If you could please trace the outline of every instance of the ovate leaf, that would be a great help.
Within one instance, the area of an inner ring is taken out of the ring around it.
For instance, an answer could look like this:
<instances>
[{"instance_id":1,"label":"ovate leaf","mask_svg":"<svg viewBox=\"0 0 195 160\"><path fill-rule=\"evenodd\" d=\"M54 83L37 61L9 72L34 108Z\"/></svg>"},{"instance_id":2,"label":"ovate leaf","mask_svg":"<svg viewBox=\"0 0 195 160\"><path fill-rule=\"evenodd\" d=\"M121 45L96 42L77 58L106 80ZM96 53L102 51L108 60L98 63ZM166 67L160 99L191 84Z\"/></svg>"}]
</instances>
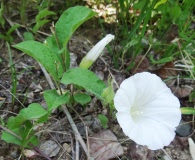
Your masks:
<instances>
[{"instance_id":1,"label":"ovate leaf","mask_svg":"<svg viewBox=\"0 0 195 160\"><path fill-rule=\"evenodd\" d=\"M20 146L22 145L22 140L21 140L15 136L5 131L3 131L1 138L3 140L8 143L11 143L16 144ZM20 135L20 131L19 133L20 129L18 128L16 128L11 131L17 135Z\"/></svg>"},{"instance_id":2,"label":"ovate leaf","mask_svg":"<svg viewBox=\"0 0 195 160\"><path fill-rule=\"evenodd\" d=\"M66 93L62 95L59 95L56 90L48 90L44 92L44 99L45 99L48 106L48 111L54 110L53 109L58 107L59 106L63 104L65 104L69 102L69 98L70 98L69 92Z\"/></svg>"},{"instance_id":3,"label":"ovate leaf","mask_svg":"<svg viewBox=\"0 0 195 160\"><path fill-rule=\"evenodd\" d=\"M47 114L47 112L42 106L37 103L33 103L29 105L28 108L22 109L19 113L19 115L25 117L27 121L28 120L34 120L38 119Z\"/></svg>"},{"instance_id":4,"label":"ovate leaf","mask_svg":"<svg viewBox=\"0 0 195 160\"><path fill-rule=\"evenodd\" d=\"M61 45L62 46L63 46L66 48L68 41L76 29L83 23L97 14L98 13L96 13L90 9L86 7L80 6L75 6L77 7L72 7L63 12L63 13L59 19L55 26L56 30L56 34Z\"/></svg>"},{"instance_id":5,"label":"ovate leaf","mask_svg":"<svg viewBox=\"0 0 195 160\"><path fill-rule=\"evenodd\" d=\"M14 117L13 116L8 119L7 127L10 129L18 128L27 120L25 116L21 115L16 115L18 116Z\"/></svg>"},{"instance_id":6,"label":"ovate leaf","mask_svg":"<svg viewBox=\"0 0 195 160\"><path fill-rule=\"evenodd\" d=\"M55 80L59 80L59 79L62 75L63 71L62 66L59 59L58 59L57 55L52 52L47 46L39 42L30 40L31 41L25 41L13 46L13 47L18 49L24 52L35 59L36 60L42 64L45 68L52 76Z\"/></svg>"},{"instance_id":7,"label":"ovate leaf","mask_svg":"<svg viewBox=\"0 0 195 160\"><path fill-rule=\"evenodd\" d=\"M181 13L182 12L180 7L178 6L173 6L175 7L171 8L170 13L171 16L174 20L180 17Z\"/></svg>"},{"instance_id":8,"label":"ovate leaf","mask_svg":"<svg viewBox=\"0 0 195 160\"><path fill-rule=\"evenodd\" d=\"M62 83L67 84L73 84L78 85L84 88L88 91L92 93L98 97L99 98L101 98L101 93L102 95L103 91L106 87L105 83L101 80L92 72L86 69L78 68L74 68L69 70L63 75L63 76L61 80Z\"/></svg>"},{"instance_id":9,"label":"ovate leaf","mask_svg":"<svg viewBox=\"0 0 195 160\"><path fill-rule=\"evenodd\" d=\"M114 94L115 96L114 90L111 82L108 87L103 91L102 96L104 100L105 103L107 104L111 104L113 102Z\"/></svg>"},{"instance_id":10,"label":"ovate leaf","mask_svg":"<svg viewBox=\"0 0 195 160\"><path fill-rule=\"evenodd\" d=\"M87 94L81 93L77 93L79 94L74 94L74 97L75 101L82 105L83 105L91 101L91 97Z\"/></svg>"}]
</instances>

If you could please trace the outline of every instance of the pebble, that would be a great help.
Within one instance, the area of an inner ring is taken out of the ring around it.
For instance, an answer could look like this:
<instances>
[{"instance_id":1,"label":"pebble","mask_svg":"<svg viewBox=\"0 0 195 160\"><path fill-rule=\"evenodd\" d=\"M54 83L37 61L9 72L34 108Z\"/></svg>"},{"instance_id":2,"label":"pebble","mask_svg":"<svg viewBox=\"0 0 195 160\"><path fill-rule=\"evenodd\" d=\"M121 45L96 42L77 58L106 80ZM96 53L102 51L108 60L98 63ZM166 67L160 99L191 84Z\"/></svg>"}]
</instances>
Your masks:
<instances>
[{"instance_id":1,"label":"pebble","mask_svg":"<svg viewBox=\"0 0 195 160\"><path fill-rule=\"evenodd\" d=\"M192 128L190 123L186 123L185 121L181 120L179 125L176 129L176 133L180 136L182 137L186 137L190 135L192 132Z\"/></svg>"}]
</instances>

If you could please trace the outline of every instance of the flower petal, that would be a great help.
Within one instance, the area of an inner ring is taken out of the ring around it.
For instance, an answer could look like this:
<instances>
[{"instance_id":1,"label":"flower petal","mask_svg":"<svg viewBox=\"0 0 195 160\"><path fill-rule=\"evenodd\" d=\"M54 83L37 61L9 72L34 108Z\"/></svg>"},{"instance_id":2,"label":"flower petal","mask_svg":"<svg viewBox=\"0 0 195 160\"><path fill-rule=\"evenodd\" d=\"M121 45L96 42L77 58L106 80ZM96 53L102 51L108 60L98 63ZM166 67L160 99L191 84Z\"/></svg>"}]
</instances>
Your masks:
<instances>
[{"instance_id":1,"label":"flower petal","mask_svg":"<svg viewBox=\"0 0 195 160\"><path fill-rule=\"evenodd\" d=\"M101 40L87 53L86 58L88 60L90 60L95 61L103 50L108 43L114 39L114 35L110 34L107 35Z\"/></svg>"},{"instance_id":2,"label":"flower petal","mask_svg":"<svg viewBox=\"0 0 195 160\"><path fill-rule=\"evenodd\" d=\"M128 134L131 130L133 130L133 129L135 126L133 121L130 115L128 114L130 113L125 112L127 113L123 112L119 112L115 114L117 115L116 116L118 121L120 125L123 130L123 131L127 136ZM125 122L127 123L124 123Z\"/></svg>"},{"instance_id":3,"label":"flower petal","mask_svg":"<svg viewBox=\"0 0 195 160\"><path fill-rule=\"evenodd\" d=\"M137 103L138 101L140 105L144 105L144 104L149 102L153 100L157 96L162 93L167 91L168 90L169 90L165 83L157 76L155 74L147 73L149 72L144 72L142 73L138 73L131 77L129 78L133 78L136 86L137 92L138 93L136 99Z\"/></svg>"},{"instance_id":4,"label":"flower petal","mask_svg":"<svg viewBox=\"0 0 195 160\"><path fill-rule=\"evenodd\" d=\"M161 149L165 146L169 145L173 139L175 135L175 130L180 121L181 117L180 104L178 99L173 95L171 91L166 85L159 77L155 75L150 73L145 72L143 73L139 73L123 81L121 85L114 98L114 103L116 108L118 112L116 115L118 121L123 131L126 135L137 143L141 145L146 145L150 149L154 150Z\"/></svg>"},{"instance_id":5,"label":"flower petal","mask_svg":"<svg viewBox=\"0 0 195 160\"><path fill-rule=\"evenodd\" d=\"M179 108L180 106L179 100L172 94L170 93L164 93L151 102L144 105L143 108L143 118L147 117L148 119L149 117L152 119L164 124L164 125L171 126L175 128L179 123L181 119L181 112Z\"/></svg>"},{"instance_id":6,"label":"flower petal","mask_svg":"<svg viewBox=\"0 0 195 160\"><path fill-rule=\"evenodd\" d=\"M159 124L158 121L155 121L150 119L146 120L146 119L139 125L140 129L139 132L143 133L142 137L139 137L141 138L133 140L136 142L137 140L137 143L143 145L147 145L149 149L154 150L158 149L162 149L165 146L169 145L170 143L173 139L175 135L175 129L171 128L168 127L162 124Z\"/></svg>"}]
</instances>

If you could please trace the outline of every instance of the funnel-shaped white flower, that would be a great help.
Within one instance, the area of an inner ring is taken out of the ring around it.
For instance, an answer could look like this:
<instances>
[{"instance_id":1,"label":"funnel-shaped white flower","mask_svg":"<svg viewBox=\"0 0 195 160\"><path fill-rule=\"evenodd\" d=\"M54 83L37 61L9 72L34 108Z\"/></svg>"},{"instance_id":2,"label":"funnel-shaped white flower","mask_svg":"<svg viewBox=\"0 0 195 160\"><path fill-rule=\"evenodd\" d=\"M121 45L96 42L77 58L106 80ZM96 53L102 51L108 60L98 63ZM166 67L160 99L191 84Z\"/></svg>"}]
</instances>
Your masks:
<instances>
[{"instance_id":1,"label":"funnel-shaped white flower","mask_svg":"<svg viewBox=\"0 0 195 160\"><path fill-rule=\"evenodd\" d=\"M105 37L94 46L87 54L82 60L80 64L81 69L82 68L86 68L86 69L90 67L93 63L99 56L105 47L110 41L114 39L114 35L109 34Z\"/></svg>"},{"instance_id":2,"label":"funnel-shaped white flower","mask_svg":"<svg viewBox=\"0 0 195 160\"><path fill-rule=\"evenodd\" d=\"M123 81L121 85L114 98L115 107L118 112L116 115L118 121L123 131L127 136L138 144L148 146L149 149L154 150L161 149L165 146L169 145L175 136L175 130L179 123L181 118L180 104L178 98L173 95L171 91L161 79L157 75L146 72L142 72L144 73L139 73Z\"/></svg>"}]
</instances>

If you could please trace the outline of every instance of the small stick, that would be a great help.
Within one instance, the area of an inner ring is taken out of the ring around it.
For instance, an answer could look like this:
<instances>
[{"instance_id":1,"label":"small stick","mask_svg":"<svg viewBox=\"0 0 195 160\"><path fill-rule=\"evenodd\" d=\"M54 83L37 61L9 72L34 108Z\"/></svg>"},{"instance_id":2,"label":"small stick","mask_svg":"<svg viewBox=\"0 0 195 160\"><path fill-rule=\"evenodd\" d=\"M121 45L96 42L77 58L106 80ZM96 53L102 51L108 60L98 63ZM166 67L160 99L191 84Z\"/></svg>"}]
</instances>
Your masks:
<instances>
[{"instance_id":1,"label":"small stick","mask_svg":"<svg viewBox=\"0 0 195 160\"><path fill-rule=\"evenodd\" d=\"M14 26L14 23L4 15L4 17L11 27ZM23 37L18 30L19 29L15 29L16 33L21 40L24 41L24 38Z\"/></svg>"},{"instance_id":2,"label":"small stick","mask_svg":"<svg viewBox=\"0 0 195 160\"><path fill-rule=\"evenodd\" d=\"M70 124L74 132L76 139L77 140L78 140L81 145L83 148L83 149L85 152L88 158L88 159L92 160L94 158L90 157L90 156L85 143L80 134L71 116L66 106L64 105L62 105L62 108L64 112L65 113L67 118L68 118Z\"/></svg>"},{"instance_id":3,"label":"small stick","mask_svg":"<svg viewBox=\"0 0 195 160\"><path fill-rule=\"evenodd\" d=\"M44 74L49 85L51 89L55 89L55 87L49 75L43 66L38 62L39 65Z\"/></svg>"},{"instance_id":4,"label":"small stick","mask_svg":"<svg viewBox=\"0 0 195 160\"><path fill-rule=\"evenodd\" d=\"M76 140L76 147L75 158L76 156L75 160L79 160L79 143L77 139Z\"/></svg>"}]
</instances>

